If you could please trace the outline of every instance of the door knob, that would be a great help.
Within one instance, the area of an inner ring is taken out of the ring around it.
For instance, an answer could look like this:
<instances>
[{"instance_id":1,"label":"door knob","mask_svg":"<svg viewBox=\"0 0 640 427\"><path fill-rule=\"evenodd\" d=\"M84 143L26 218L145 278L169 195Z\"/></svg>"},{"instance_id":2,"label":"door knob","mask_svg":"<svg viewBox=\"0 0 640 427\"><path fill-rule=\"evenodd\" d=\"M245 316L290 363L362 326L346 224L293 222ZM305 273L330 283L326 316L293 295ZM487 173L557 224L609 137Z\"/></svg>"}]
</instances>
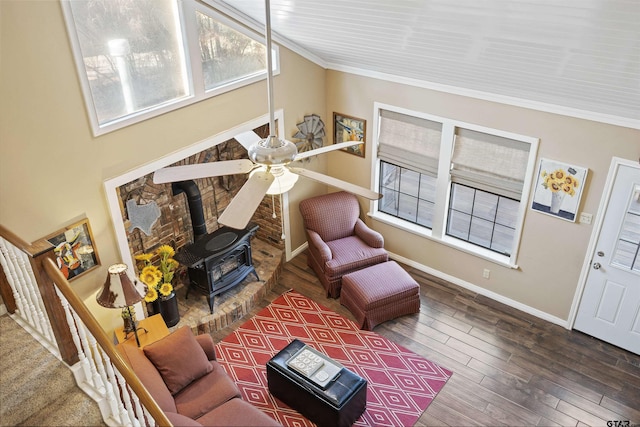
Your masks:
<instances>
[{"instance_id":1,"label":"door knob","mask_svg":"<svg viewBox=\"0 0 640 427\"><path fill-rule=\"evenodd\" d=\"M593 267L596 271L597 270L601 268L601 264L597 262L596 261L593 265Z\"/></svg>"}]
</instances>

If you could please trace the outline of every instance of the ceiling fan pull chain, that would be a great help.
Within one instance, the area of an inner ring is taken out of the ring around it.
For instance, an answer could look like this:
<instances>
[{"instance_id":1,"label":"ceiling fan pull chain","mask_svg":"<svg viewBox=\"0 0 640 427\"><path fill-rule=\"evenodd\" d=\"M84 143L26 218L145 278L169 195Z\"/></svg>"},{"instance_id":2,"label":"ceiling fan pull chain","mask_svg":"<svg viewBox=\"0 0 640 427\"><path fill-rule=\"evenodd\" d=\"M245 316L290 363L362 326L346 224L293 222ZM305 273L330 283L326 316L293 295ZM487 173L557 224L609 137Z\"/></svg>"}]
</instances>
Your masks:
<instances>
[{"instance_id":1,"label":"ceiling fan pull chain","mask_svg":"<svg viewBox=\"0 0 640 427\"><path fill-rule=\"evenodd\" d=\"M277 216L276 217L275 206L275 202L274 195L271 195L272 199L272 217L274 220Z\"/></svg>"},{"instance_id":2,"label":"ceiling fan pull chain","mask_svg":"<svg viewBox=\"0 0 640 427\"><path fill-rule=\"evenodd\" d=\"M279 195L280 200L281 226L282 233L281 236L281 240L285 240L285 228L284 217L283 198L282 194Z\"/></svg>"}]
</instances>

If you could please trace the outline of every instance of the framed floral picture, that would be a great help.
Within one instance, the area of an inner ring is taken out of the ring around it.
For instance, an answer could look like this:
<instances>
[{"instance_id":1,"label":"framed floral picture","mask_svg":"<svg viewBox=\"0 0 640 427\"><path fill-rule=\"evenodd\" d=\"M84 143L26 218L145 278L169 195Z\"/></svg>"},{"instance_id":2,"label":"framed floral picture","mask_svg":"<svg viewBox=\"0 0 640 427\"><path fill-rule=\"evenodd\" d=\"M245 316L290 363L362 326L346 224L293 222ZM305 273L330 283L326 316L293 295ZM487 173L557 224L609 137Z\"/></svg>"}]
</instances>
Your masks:
<instances>
[{"instance_id":1,"label":"framed floral picture","mask_svg":"<svg viewBox=\"0 0 640 427\"><path fill-rule=\"evenodd\" d=\"M365 157L366 120L334 112L333 114L334 122L334 144L350 141L361 141L361 144L341 149L344 151L361 157Z\"/></svg>"},{"instance_id":2,"label":"framed floral picture","mask_svg":"<svg viewBox=\"0 0 640 427\"><path fill-rule=\"evenodd\" d=\"M588 170L587 168L548 159L541 158L535 179L536 181L531 209L569 221L575 222Z\"/></svg>"},{"instance_id":3,"label":"framed floral picture","mask_svg":"<svg viewBox=\"0 0 640 427\"><path fill-rule=\"evenodd\" d=\"M93 237L88 219L82 220L46 237L46 240L54 246L54 250L55 260L59 268L65 277L70 281L91 270L101 265L95 248Z\"/></svg>"}]
</instances>

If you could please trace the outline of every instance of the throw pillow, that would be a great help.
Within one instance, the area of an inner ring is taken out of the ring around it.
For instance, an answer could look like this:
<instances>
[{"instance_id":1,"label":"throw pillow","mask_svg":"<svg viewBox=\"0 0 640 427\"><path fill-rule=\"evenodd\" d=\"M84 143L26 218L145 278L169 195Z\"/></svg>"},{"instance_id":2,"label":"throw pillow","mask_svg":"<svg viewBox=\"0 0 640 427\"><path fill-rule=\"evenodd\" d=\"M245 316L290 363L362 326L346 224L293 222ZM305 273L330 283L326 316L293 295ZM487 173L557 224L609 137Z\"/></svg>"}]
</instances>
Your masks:
<instances>
[{"instance_id":1,"label":"throw pillow","mask_svg":"<svg viewBox=\"0 0 640 427\"><path fill-rule=\"evenodd\" d=\"M197 342L192 332L186 325L162 339L143 348L144 352L147 357L154 365L162 377L169 390L173 396L195 380L212 371L213 368L201 346Z\"/></svg>"}]
</instances>

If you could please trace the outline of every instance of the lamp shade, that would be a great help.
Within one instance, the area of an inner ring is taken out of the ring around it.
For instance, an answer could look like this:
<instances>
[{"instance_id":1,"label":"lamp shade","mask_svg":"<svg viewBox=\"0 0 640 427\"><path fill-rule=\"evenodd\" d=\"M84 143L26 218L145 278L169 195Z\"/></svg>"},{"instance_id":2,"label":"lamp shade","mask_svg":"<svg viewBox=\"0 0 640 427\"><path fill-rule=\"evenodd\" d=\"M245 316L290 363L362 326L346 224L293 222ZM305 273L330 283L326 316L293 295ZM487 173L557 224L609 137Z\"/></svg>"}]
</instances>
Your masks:
<instances>
[{"instance_id":1,"label":"lamp shade","mask_svg":"<svg viewBox=\"0 0 640 427\"><path fill-rule=\"evenodd\" d=\"M108 308L124 308L135 304L143 299L145 295L144 285L140 282L132 281L127 273L128 268L126 264L113 264L108 269L108 275L101 292L96 297L97 302L102 306Z\"/></svg>"}]
</instances>

